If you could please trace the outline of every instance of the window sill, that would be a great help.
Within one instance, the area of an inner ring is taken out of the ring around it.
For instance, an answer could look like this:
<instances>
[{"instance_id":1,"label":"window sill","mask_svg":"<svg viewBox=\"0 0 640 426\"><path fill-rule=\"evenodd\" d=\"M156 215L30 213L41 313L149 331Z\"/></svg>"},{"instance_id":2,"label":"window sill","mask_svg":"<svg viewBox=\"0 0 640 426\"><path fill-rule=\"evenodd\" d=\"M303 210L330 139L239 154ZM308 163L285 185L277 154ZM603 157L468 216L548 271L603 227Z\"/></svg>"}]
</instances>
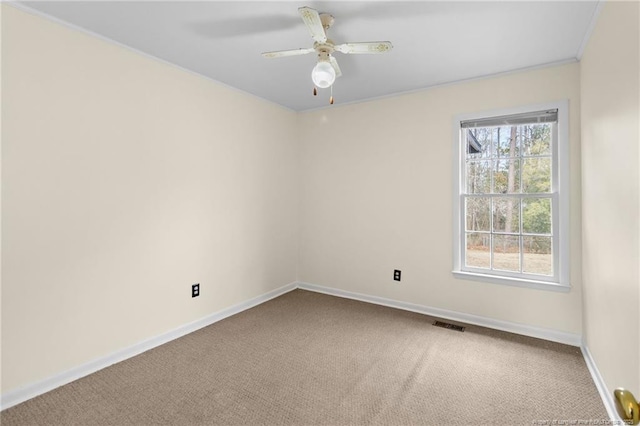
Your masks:
<instances>
[{"instance_id":1,"label":"window sill","mask_svg":"<svg viewBox=\"0 0 640 426\"><path fill-rule=\"evenodd\" d=\"M572 289L570 285L561 284L549 282L500 276L462 271L452 271L455 278L476 281L505 285L536 289L559 292L568 292Z\"/></svg>"}]
</instances>

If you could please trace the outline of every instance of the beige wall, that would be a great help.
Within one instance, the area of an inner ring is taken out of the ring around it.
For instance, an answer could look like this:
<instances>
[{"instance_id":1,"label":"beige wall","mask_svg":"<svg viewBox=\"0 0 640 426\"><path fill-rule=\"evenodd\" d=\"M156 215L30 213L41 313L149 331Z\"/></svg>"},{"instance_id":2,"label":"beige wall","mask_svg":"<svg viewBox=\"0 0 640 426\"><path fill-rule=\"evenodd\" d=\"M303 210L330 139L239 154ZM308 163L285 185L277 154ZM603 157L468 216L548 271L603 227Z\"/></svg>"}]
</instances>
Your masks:
<instances>
[{"instance_id":1,"label":"beige wall","mask_svg":"<svg viewBox=\"0 0 640 426\"><path fill-rule=\"evenodd\" d=\"M640 216L639 200L640 192L639 158L640 132L639 128L640 70L639 65L640 43L640 3L606 2L588 44L581 62L582 124L583 236L584 336L588 347L610 391L621 386L631 390L636 396L640 395L640 292L639 252Z\"/></svg>"},{"instance_id":2,"label":"beige wall","mask_svg":"<svg viewBox=\"0 0 640 426\"><path fill-rule=\"evenodd\" d=\"M436 88L402 96L300 114L298 123L301 142L301 195L299 279L305 282L408 302L573 333L581 334L580 193L579 99L579 64L566 65ZM570 100L571 226L571 293L563 293L460 280L452 277L452 186L453 118L458 114L562 100ZM402 270L402 281L397 283L392 278L394 268Z\"/></svg>"},{"instance_id":3,"label":"beige wall","mask_svg":"<svg viewBox=\"0 0 640 426\"><path fill-rule=\"evenodd\" d=\"M3 5L2 40L2 227L2 394L162 333L296 280L296 198L297 155L294 113L165 64ZM191 299L191 283L201 283L201 297Z\"/></svg>"}]
</instances>

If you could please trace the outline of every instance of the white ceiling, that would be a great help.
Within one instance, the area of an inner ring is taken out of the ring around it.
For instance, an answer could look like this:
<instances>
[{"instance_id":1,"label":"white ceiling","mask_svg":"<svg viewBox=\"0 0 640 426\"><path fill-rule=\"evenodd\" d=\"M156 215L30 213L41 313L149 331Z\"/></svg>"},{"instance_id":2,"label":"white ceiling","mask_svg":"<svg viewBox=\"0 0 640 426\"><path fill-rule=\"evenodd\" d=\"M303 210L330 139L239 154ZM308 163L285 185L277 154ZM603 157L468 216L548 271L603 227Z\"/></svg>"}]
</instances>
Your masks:
<instances>
[{"instance_id":1,"label":"white ceiling","mask_svg":"<svg viewBox=\"0 0 640 426\"><path fill-rule=\"evenodd\" d=\"M364 41L391 41L395 47L390 53L379 55L346 55L335 53L343 74L333 86L336 105L510 71L579 59L582 47L596 13L598 1L534 1L462 2L334 1L322 2L301 0L278 2L214 1L104 2L88 1L22 2L20 7L27 7L241 90L297 111L326 107L330 91L321 89L318 97L312 95L311 71L317 59L314 54L273 59L262 58L261 52L313 46L313 42L297 11L298 7L308 6L335 16L335 23L328 36L337 43Z\"/></svg>"}]
</instances>

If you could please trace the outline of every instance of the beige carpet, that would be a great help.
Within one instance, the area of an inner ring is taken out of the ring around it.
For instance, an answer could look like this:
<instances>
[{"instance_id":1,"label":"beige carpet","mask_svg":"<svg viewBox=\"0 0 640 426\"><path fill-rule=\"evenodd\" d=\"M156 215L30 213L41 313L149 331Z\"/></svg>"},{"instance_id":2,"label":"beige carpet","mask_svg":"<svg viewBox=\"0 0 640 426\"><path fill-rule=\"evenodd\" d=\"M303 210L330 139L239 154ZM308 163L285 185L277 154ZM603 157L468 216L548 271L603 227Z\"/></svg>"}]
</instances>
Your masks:
<instances>
[{"instance_id":1,"label":"beige carpet","mask_svg":"<svg viewBox=\"0 0 640 426\"><path fill-rule=\"evenodd\" d=\"M4 411L0 415L2 425L141 425L162 424L337 425L348 424L429 425L531 424L536 420L606 419L606 413L578 348L472 326L461 332L431 326L434 318L422 315L300 290L296 290L259 306Z\"/></svg>"}]
</instances>

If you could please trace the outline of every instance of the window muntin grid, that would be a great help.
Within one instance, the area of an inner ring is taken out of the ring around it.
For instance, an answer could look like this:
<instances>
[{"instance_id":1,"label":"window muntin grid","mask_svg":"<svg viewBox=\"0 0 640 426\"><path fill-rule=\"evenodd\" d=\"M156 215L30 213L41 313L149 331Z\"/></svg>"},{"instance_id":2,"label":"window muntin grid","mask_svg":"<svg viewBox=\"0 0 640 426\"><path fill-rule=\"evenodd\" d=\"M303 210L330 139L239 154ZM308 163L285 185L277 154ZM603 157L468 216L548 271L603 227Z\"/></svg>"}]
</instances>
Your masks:
<instances>
[{"instance_id":1,"label":"window muntin grid","mask_svg":"<svg viewBox=\"0 0 640 426\"><path fill-rule=\"evenodd\" d=\"M557 229L557 193L555 192L557 171L554 166L557 162L557 123L541 123L534 121L529 124L461 128L461 139L463 157L461 205L464 227L461 237L462 257L462 270L552 281L557 281L558 248Z\"/></svg>"}]
</instances>

